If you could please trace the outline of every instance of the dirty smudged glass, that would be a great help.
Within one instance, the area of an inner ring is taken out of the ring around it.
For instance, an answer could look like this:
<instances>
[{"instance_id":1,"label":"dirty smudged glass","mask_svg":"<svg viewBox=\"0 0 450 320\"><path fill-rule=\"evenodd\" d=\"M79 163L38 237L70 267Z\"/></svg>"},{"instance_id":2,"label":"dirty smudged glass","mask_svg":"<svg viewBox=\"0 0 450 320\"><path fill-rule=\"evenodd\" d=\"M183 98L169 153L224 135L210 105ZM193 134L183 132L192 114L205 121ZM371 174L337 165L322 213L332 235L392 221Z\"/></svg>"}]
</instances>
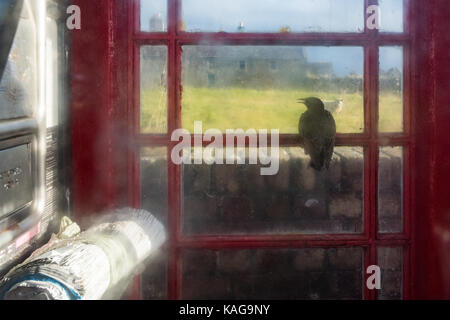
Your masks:
<instances>
[{"instance_id":1,"label":"dirty smudged glass","mask_svg":"<svg viewBox=\"0 0 450 320\"><path fill-rule=\"evenodd\" d=\"M404 21L403 17L404 13L404 0L379 0L380 20L380 32L394 32L399 33L404 31Z\"/></svg>"},{"instance_id":2,"label":"dirty smudged glass","mask_svg":"<svg viewBox=\"0 0 450 320\"><path fill-rule=\"evenodd\" d=\"M307 32L364 32L364 0L269 0L262 1L258 0L230 0L226 1L218 0L208 0L206 6L204 0L182 0L182 17L181 30L189 32Z\"/></svg>"},{"instance_id":3,"label":"dirty smudged glass","mask_svg":"<svg viewBox=\"0 0 450 320\"><path fill-rule=\"evenodd\" d=\"M310 159L300 147L280 148L278 174L271 176L262 176L260 170L262 165L249 165L248 154L244 165L230 164L195 164L183 166L183 233L212 235L231 234L288 234L363 233L363 184L363 164L364 160L363 147L337 147L329 169L318 172L309 166Z\"/></svg>"},{"instance_id":4,"label":"dirty smudged glass","mask_svg":"<svg viewBox=\"0 0 450 320\"><path fill-rule=\"evenodd\" d=\"M167 147L147 147L141 149L140 158L141 208L147 210L163 223L167 230L168 200L167 151ZM167 250L163 247L151 255L145 263L146 267L142 275L142 293L144 299L167 299L167 265L168 255Z\"/></svg>"},{"instance_id":5,"label":"dirty smudged glass","mask_svg":"<svg viewBox=\"0 0 450 320\"><path fill-rule=\"evenodd\" d=\"M364 131L363 84L364 55L362 47L241 46L183 46L182 65L182 126L192 132L194 121L202 121L204 130L211 128L223 130L231 128L278 129L282 133L298 133L298 124L300 115L307 110L304 105L297 103L297 99L312 96L319 97L325 102L325 106L333 115L336 121L338 133L360 133Z\"/></svg>"},{"instance_id":6,"label":"dirty smudged glass","mask_svg":"<svg viewBox=\"0 0 450 320\"><path fill-rule=\"evenodd\" d=\"M398 233L403 231L403 147L381 147L379 154L378 183L378 231L381 233Z\"/></svg>"},{"instance_id":7,"label":"dirty smudged glass","mask_svg":"<svg viewBox=\"0 0 450 320\"><path fill-rule=\"evenodd\" d=\"M168 98L167 91L167 46L142 46L140 50L140 125L142 133L167 133Z\"/></svg>"},{"instance_id":8,"label":"dirty smudged glass","mask_svg":"<svg viewBox=\"0 0 450 320\"><path fill-rule=\"evenodd\" d=\"M273 249L235 250L203 250L193 249L185 250L182 255L182 299L303 299L307 300L328 299L363 299L363 250L357 246L353 248L343 248Z\"/></svg>"},{"instance_id":9,"label":"dirty smudged glass","mask_svg":"<svg viewBox=\"0 0 450 320\"><path fill-rule=\"evenodd\" d=\"M403 132L403 47L380 47L379 52L379 132Z\"/></svg>"},{"instance_id":10,"label":"dirty smudged glass","mask_svg":"<svg viewBox=\"0 0 450 320\"><path fill-rule=\"evenodd\" d=\"M146 32L166 32L168 23L167 14L167 0L140 0L140 30Z\"/></svg>"},{"instance_id":11,"label":"dirty smudged glass","mask_svg":"<svg viewBox=\"0 0 450 320\"><path fill-rule=\"evenodd\" d=\"M34 13L34 3L29 1L24 1L16 33L3 76L0 82L0 120L19 118L25 116L30 117L35 116L37 103L37 48L37 28L36 17Z\"/></svg>"},{"instance_id":12,"label":"dirty smudged glass","mask_svg":"<svg viewBox=\"0 0 450 320\"><path fill-rule=\"evenodd\" d=\"M397 300L402 299L403 293L403 247L378 247L378 265L381 270L381 288L378 293L378 299L383 300Z\"/></svg>"}]
</instances>

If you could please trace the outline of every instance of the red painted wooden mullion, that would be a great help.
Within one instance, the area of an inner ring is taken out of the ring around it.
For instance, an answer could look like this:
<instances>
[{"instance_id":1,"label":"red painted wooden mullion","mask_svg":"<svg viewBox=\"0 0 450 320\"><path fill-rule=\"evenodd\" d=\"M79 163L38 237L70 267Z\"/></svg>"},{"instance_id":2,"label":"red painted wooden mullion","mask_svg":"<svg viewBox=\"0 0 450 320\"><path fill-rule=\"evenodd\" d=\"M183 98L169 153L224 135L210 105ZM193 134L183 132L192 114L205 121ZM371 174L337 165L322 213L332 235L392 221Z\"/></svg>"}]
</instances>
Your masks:
<instances>
[{"instance_id":1,"label":"red painted wooden mullion","mask_svg":"<svg viewBox=\"0 0 450 320\"><path fill-rule=\"evenodd\" d=\"M414 264L416 246L415 243L413 211L416 207L415 198L416 191L414 181L416 181L415 172L414 168L417 168L414 155L416 154L416 141L413 139L408 149L408 154L406 158L408 163L408 168L405 172L407 179L408 189L407 196L404 202L404 213L407 213L408 221L404 224L411 240L411 244L408 248L408 254L404 262L406 265L404 268L404 299L410 299L414 297L414 283L413 279L415 279L413 264ZM407 61L408 85L408 101L410 118L409 123L410 129L409 133L411 137L415 134L413 129L416 128L416 110L417 102L416 95L419 90L413 90L413 85L416 74L416 62L414 60L417 53L413 51L417 46L418 29L420 26L417 22L413 24L412 21L418 21L415 16L418 12L417 8L417 3L411 0L405 0L406 11L405 16L406 25L405 30L411 38L411 43L409 46Z\"/></svg>"},{"instance_id":2,"label":"red painted wooden mullion","mask_svg":"<svg viewBox=\"0 0 450 320\"><path fill-rule=\"evenodd\" d=\"M202 43L239 45L237 44L268 45L281 44L292 45L300 43L307 44L316 44L319 42L324 45L347 45L351 44L360 46L371 41L382 44L396 43L394 44L409 42L409 36L404 33L386 33L380 34L375 40L368 39L366 33L272 33L232 33L220 32L216 33L206 32L182 32L174 36L179 41L181 45L193 45ZM138 32L132 38L137 42L144 43L148 41L155 41L167 39L168 33L158 33Z\"/></svg>"},{"instance_id":3,"label":"red painted wooden mullion","mask_svg":"<svg viewBox=\"0 0 450 320\"><path fill-rule=\"evenodd\" d=\"M140 1L131 1L129 8L129 24L128 28L129 32L129 40L128 38L129 47L128 56L129 60L128 77L129 81L128 86L128 92L131 93L128 100L129 124L128 133L129 131L129 137L134 137L139 128L140 118L140 96L136 96L136 91L133 87L140 83L140 62L136 53L137 49L131 38L136 28L136 23L139 27L140 21L140 15L136 15L135 13L140 11ZM135 208L140 208L140 197L141 193L140 182L140 149L135 148L131 145L129 145L129 168L128 168L130 175L129 190L128 194L130 205ZM142 278L139 274L134 281L134 296L137 300L142 298Z\"/></svg>"},{"instance_id":4,"label":"red painted wooden mullion","mask_svg":"<svg viewBox=\"0 0 450 320\"><path fill-rule=\"evenodd\" d=\"M181 230L182 216L182 168L168 161L168 222L169 244L168 291L170 300L180 298L181 286L181 253L183 248L203 248L208 249L276 247L280 248L359 246L365 249L365 267L377 263L376 254L377 246L404 246L404 278L409 280L410 224L410 186L410 147L413 142L411 138L410 81L410 31L408 26L403 34L380 34L376 31L366 30L361 34L333 33L291 33L285 34L263 33L195 33L177 32L178 23L181 19L181 0L168 0L168 33L151 33L141 32L139 20L140 15L139 1L133 0L134 30L131 39L133 51L134 99L130 108L134 113L133 131L134 145L131 194L135 195L132 200L135 206L139 206L140 187L139 174L139 148L143 146L167 146L168 158L174 145L170 140L170 131L181 127L181 45L200 44L207 39L209 44L250 45L347 45L364 46L365 67L364 78L364 132L360 134L340 134L337 138L337 146L364 146L364 234L320 235L296 235L288 236L266 235L222 236L183 236ZM141 45L155 45L159 44L168 45L168 134L143 134L139 132L140 101L139 49ZM379 146L400 145L405 148L404 175L404 210L405 230L400 234L377 234L377 196L378 154ZM378 133L378 53L379 45L402 45L405 53L404 132L399 134ZM300 146L301 142L296 134L280 134L280 146ZM376 292L364 289L364 299L376 299ZM377 4L378 0L365 0L365 5ZM404 294L409 291L408 284L405 280ZM404 14L409 17L409 10Z\"/></svg>"},{"instance_id":5,"label":"red painted wooden mullion","mask_svg":"<svg viewBox=\"0 0 450 320\"><path fill-rule=\"evenodd\" d=\"M375 239L376 237L377 205L376 206L377 199L378 145L377 146L378 126L378 45L375 41L379 35L378 30L369 30L365 23L365 33L371 41L365 47L365 72L364 76L365 88L365 114L366 132L368 132L370 138L368 150L366 150L368 155L368 170L365 177L367 189L364 190L369 201L365 206L369 212L368 215L369 220L365 225L369 228L365 230L367 231L369 243L365 266L377 264ZM365 292L366 294L365 299L372 300L377 298L377 294L375 290L369 290L366 288ZM372 5L378 5L378 0L365 0L365 7ZM367 21L367 13L364 13L365 21ZM365 272L365 282L368 276Z\"/></svg>"},{"instance_id":6,"label":"red painted wooden mullion","mask_svg":"<svg viewBox=\"0 0 450 320\"><path fill-rule=\"evenodd\" d=\"M373 245L380 246L389 246L396 247L409 245L410 239L402 239L376 240L372 241L360 235L327 235L322 235L281 236L273 235L270 237L260 235L238 236L190 236L184 237L177 243L180 248L227 249L267 248L271 247L276 248L298 248L321 247L338 247L359 246L361 247Z\"/></svg>"},{"instance_id":7,"label":"red painted wooden mullion","mask_svg":"<svg viewBox=\"0 0 450 320\"><path fill-rule=\"evenodd\" d=\"M130 50L131 55L130 58L132 62L131 68L132 72L131 79L133 79L132 92L131 96L132 104L129 106L131 123L129 130L133 139L140 130L140 49L133 41ZM132 184L130 192L131 199L133 207L140 208L141 185L140 180L140 148L134 148L131 145L131 154L133 158L131 162L132 178ZM132 25L131 34L135 34L140 27L140 0L132 0L130 3L130 9L132 16L129 23Z\"/></svg>"},{"instance_id":8,"label":"red painted wooden mullion","mask_svg":"<svg viewBox=\"0 0 450 320\"><path fill-rule=\"evenodd\" d=\"M175 165L172 161L168 161L168 218L169 248L168 275L168 299L178 299L180 271L179 252L177 243L180 232L181 216L181 166ZM176 129L181 127L179 113L179 107L180 103L179 96L179 63L180 65L178 50L175 39L178 19L178 1L168 0L168 53L168 134ZM169 160L173 145L171 142L167 149L167 156Z\"/></svg>"},{"instance_id":9,"label":"red painted wooden mullion","mask_svg":"<svg viewBox=\"0 0 450 320\"><path fill-rule=\"evenodd\" d=\"M141 145L162 146L167 146L172 142L169 135L165 134L137 134L134 138L134 144L137 146ZM372 139L362 134L337 134L335 146L365 146L369 144ZM399 133L400 134L381 134L375 139L380 146L407 146L413 142L412 138ZM301 146L302 142L300 138L297 134L280 134L279 139L279 145L284 147ZM211 141L203 141L203 146L207 146ZM270 135L267 138L267 145L271 142ZM249 146L248 138L243 146ZM227 138L223 138L223 139L224 146ZM194 135L192 135L192 146L194 139Z\"/></svg>"},{"instance_id":10,"label":"red painted wooden mullion","mask_svg":"<svg viewBox=\"0 0 450 320\"><path fill-rule=\"evenodd\" d=\"M135 102L135 95L134 86L136 82L135 78L134 78L137 72L135 62L136 64L134 50L135 52L134 43L131 39L135 29L135 23L136 17L135 12L140 8L135 8L137 4L136 1L131 1L128 7L129 20L128 18L129 25L128 28L128 62L129 66L128 71L128 93L129 91L128 100L128 136L134 138L135 136L135 130L136 118L135 120L137 106ZM135 197L136 191L140 192L140 188L135 189L137 185L140 185L139 181L136 179L139 175L136 174L136 163L139 158L136 154L137 149L130 145L129 146L129 160L130 166L128 167L129 177L131 177L128 182L128 196L130 205L136 208L138 208L139 197ZM134 139L130 139L131 143Z\"/></svg>"},{"instance_id":11,"label":"red painted wooden mullion","mask_svg":"<svg viewBox=\"0 0 450 320\"><path fill-rule=\"evenodd\" d=\"M415 142L412 138L409 144L403 145L403 217L404 221L403 225L404 229L403 232L407 237L411 239L412 225L412 215L413 187L412 178L414 165L413 160ZM414 44L410 43L404 46L404 64L403 107L404 131L406 136L411 137L413 133L413 120L415 115L413 105L413 87L412 89L413 65L412 60L413 54L412 49ZM406 18L410 16L412 8L409 0L405 0L405 21L411 21ZM406 23L405 29L410 33L410 24ZM405 267L410 268L410 264L408 262ZM405 276L410 273L404 272ZM411 281L404 281L409 283Z\"/></svg>"}]
</instances>

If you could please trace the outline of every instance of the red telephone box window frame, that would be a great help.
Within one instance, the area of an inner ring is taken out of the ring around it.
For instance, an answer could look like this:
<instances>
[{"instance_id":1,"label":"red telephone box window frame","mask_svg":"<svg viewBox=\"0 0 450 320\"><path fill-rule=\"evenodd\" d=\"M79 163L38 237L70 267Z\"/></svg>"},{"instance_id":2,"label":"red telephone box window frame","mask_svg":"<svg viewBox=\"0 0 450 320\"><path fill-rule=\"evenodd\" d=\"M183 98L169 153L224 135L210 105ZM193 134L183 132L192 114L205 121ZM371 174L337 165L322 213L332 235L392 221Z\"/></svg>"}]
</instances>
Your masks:
<instances>
[{"instance_id":1,"label":"red telephone box window frame","mask_svg":"<svg viewBox=\"0 0 450 320\"><path fill-rule=\"evenodd\" d=\"M170 132L181 127L181 45L204 43L206 37L211 45L216 43L234 45L250 44L319 45L358 45L364 47L364 117L365 131L360 134L340 134L337 138L337 146L363 146L365 151L364 162L364 202L364 233L359 235L349 234L329 235L294 235L286 236L264 235L228 236L186 236L181 233L182 198L181 194L182 178L181 167L168 161L168 226L169 240L168 295L170 299L180 299L181 285L181 251L186 248L220 249L227 248L259 248L266 247L289 248L358 246L365 249L364 268L377 263L377 246L400 246L404 248L403 265L403 298L408 299L411 294L411 237L412 177L410 169L413 165L414 143L412 81L411 83L414 34L411 22L413 13L411 0L404 0L405 27L403 33L380 33L376 30L365 29L363 33L290 33L285 34L273 33L188 33L178 31L178 23L181 17L181 0L168 0L168 29L166 33L149 33L140 31L140 6L138 0L128 1L129 27L129 75L132 80L128 88L134 93L129 101L129 133L136 148L130 152L130 178L129 189L130 203L135 207L140 207L139 149L143 147L167 146L169 159L174 143L170 141ZM168 49L168 134L141 134L139 128L140 102L139 47L143 45L166 45ZM404 133L378 133L378 47L383 45L398 45L404 47ZM403 202L403 232L396 234L381 234L377 232L377 203L378 149L384 146L400 146L404 147ZM298 146L300 142L296 135L282 134L280 138L280 146ZM364 299L377 299L377 291L365 289ZM378 0L365 0L365 7L378 4Z\"/></svg>"}]
</instances>

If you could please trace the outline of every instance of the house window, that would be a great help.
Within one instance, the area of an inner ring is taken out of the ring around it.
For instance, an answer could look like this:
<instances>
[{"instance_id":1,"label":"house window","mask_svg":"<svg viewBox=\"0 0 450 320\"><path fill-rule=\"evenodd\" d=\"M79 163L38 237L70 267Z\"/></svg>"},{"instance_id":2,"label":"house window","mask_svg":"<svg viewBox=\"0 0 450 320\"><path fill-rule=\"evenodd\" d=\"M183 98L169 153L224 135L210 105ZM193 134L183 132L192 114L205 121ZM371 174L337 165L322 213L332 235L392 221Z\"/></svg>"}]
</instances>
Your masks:
<instances>
[{"instance_id":1,"label":"house window","mask_svg":"<svg viewBox=\"0 0 450 320\"><path fill-rule=\"evenodd\" d=\"M134 1L134 70L140 71L134 77L135 100L133 106L136 116L133 126L138 151L134 152L133 204L158 214L167 225L170 243L143 275L141 281L143 298L273 298L324 299L330 298L389 299L409 297L409 266L411 214L410 210L411 116L410 84L411 28L403 17L410 8L407 1L378 1L384 16L380 30L370 30L365 23L367 4L377 4L377 0L318 1L311 5L314 13L306 16L301 9L308 0L293 0L274 4L257 1L209 1L206 8L201 0L167 0L159 10L147 9L151 0ZM177 165L170 161L171 150L176 145L170 139L173 129L183 128L193 132L193 121L202 121L203 129L280 129L279 173L273 176L260 176L260 165ZM336 146L330 168L320 173L308 167L309 156L305 154L298 136L298 119L305 109L295 99L311 95L322 98L333 113L337 126ZM366 268L371 265L380 265L383 287L380 293L366 288ZM151 33L147 17L161 13L168 31ZM212 56L215 63L214 78L205 64ZM253 67L244 74L236 71L236 64L243 71L250 60ZM151 79L167 73L163 84ZM279 32L281 24L290 28L291 32ZM241 21L246 28L240 31L234 21ZM283 72L267 72L282 65ZM216 77L220 77L220 87L214 86ZM252 10L257 5L258 15Z\"/></svg>"},{"instance_id":2,"label":"house window","mask_svg":"<svg viewBox=\"0 0 450 320\"><path fill-rule=\"evenodd\" d=\"M277 64L275 60L272 60L270 63L270 67L272 70L276 70L277 66Z\"/></svg>"},{"instance_id":3,"label":"house window","mask_svg":"<svg viewBox=\"0 0 450 320\"><path fill-rule=\"evenodd\" d=\"M215 74L209 73L208 76L208 82L209 86L214 86L216 82L216 78Z\"/></svg>"},{"instance_id":4,"label":"house window","mask_svg":"<svg viewBox=\"0 0 450 320\"><path fill-rule=\"evenodd\" d=\"M216 66L216 58L214 57L210 57L206 60L208 61L208 66L210 69L214 69Z\"/></svg>"}]
</instances>

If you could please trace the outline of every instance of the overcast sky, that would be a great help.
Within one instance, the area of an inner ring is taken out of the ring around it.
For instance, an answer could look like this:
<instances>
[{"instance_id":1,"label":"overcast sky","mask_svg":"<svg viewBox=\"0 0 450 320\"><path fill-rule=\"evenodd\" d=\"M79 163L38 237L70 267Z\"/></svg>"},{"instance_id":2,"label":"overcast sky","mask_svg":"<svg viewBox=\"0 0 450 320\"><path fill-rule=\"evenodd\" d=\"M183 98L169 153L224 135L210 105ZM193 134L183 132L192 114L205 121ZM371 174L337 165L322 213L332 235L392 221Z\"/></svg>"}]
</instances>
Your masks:
<instances>
[{"instance_id":1,"label":"overcast sky","mask_svg":"<svg viewBox=\"0 0 450 320\"><path fill-rule=\"evenodd\" d=\"M215 32L219 31L236 32L241 21L247 32L275 32L288 25L293 32L323 31L344 32L360 32L364 27L364 0L182 0L183 16L187 31L206 31ZM362 51L356 48L329 49L309 47L306 52L309 61L316 62L332 62L336 73L342 75L352 72L362 73L362 64L363 60ZM381 24L381 30L398 32L402 30L402 0L380 0ZM166 6L167 0L141 0L141 23L143 30L148 30L150 18L160 12L166 22L167 10ZM402 64L401 51L392 49L382 49L380 67L385 70L395 67L400 69Z\"/></svg>"}]
</instances>

